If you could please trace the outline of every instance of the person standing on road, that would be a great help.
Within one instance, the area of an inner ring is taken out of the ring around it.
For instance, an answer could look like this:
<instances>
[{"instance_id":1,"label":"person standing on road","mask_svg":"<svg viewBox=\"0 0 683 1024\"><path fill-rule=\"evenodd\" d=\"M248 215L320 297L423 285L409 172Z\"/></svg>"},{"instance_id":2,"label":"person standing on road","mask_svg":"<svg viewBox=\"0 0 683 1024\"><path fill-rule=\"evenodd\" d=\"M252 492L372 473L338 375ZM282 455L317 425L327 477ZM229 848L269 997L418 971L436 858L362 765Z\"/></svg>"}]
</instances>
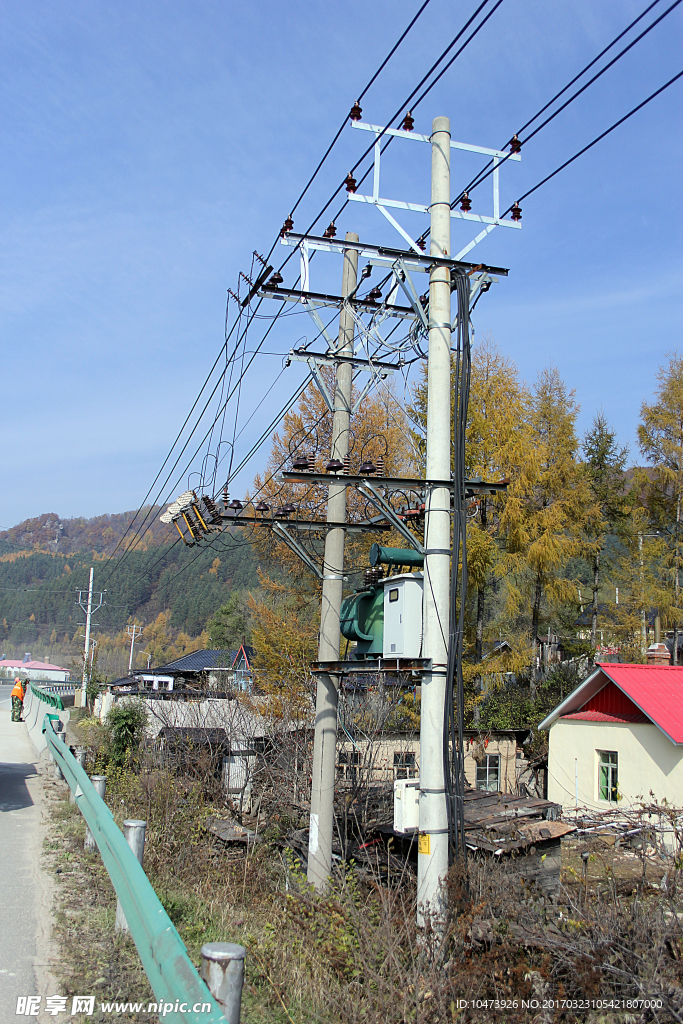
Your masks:
<instances>
[{"instance_id":1,"label":"person standing on road","mask_svg":"<svg viewBox=\"0 0 683 1024\"><path fill-rule=\"evenodd\" d=\"M22 716L21 718L25 690L21 679L17 677L15 680L15 684L11 692L12 710L12 714L11 718L12 722L22 722Z\"/></svg>"}]
</instances>

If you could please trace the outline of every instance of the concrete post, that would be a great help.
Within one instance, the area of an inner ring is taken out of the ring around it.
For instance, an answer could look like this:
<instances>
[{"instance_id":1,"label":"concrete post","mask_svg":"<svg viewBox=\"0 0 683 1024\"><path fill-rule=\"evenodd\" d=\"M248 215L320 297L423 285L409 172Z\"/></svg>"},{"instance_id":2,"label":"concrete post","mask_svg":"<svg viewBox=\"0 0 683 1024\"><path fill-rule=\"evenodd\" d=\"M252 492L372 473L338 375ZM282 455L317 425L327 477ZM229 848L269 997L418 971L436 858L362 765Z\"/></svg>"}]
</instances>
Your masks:
<instances>
[{"instance_id":1,"label":"concrete post","mask_svg":"<svg viewBox=\"0 0 683 1024\"><path fill-rule=\"evenodd\" d=\"M203 945L201 951L202 960L200 970L200 974L211 994L219 1004L229 1024L240 1024L241 1000L244 975L244 962L246 951L243 946L229 943L212 942Z\"/></svg>"},{"instance_id":2,"label":"concrete post","mask_svg":"<svg viewBox=\"0 0 683 1024\"><path fill-rule=\"evenodd\" d=\"M87 707L87 694L86 690L89 674L90 637L93 596L93 589L94 567L90 568L88 597L86 615L86 627L84 649L84 661L82 678L81 707Z\"/></svg>"},{"instance_id":3,"label":"concrete post","mask_svg":"<svg viewBox=\"0 0 683 1024\"><path fill-rule=\"evenodd\" d=\"M325 887L331 871L338 698L338 677L330 674L318 675L317 688L307 878L319 891ZM324 554L320 634L318 655L321 662L339 660L340 644L339 620L342 596L345 530L337 529L327 531ZM332 437L331 458L343 461L348 454L353 366L346 362L337 364ZM346 485L330 483L328 497L327 522L343 522L346 518ZM338 355L352 356L354 352L354 321L349 310L343 309L340 316ZM342 295L347 296L355 290L357 281L358 253L350 248L344 252ZM359 242L358 234L348 232L346 241Z\"/></svg>"},{"instance_id":4,"label":"concrete post","mask_svg":"<svg viewBox=\"0 0 683 1024\"><path fill-rule=\"evenodd\" d=\"M96 775L98 776L91 776L90 779L98 795L103 799L105 798L106 784L106 776ZM86 826L85 849L94 850L97 846L95 840L88 826Z\"/></svg>"},{"instance_id":5,"label":"concrete post","mask_svg":"<svg viewBox=\"0 0 683 1024\"><path fill-rule=\"evenodd\" d=\"M75 756L76 760L80 767L84 767L86 755L86 748L76 748L75 752ZM76 802L74 791L70 789L69 798L69 803L74 806Z\"/></svg>"},{"instance_id":6,"label":"concrete post","mask_svg":"<svg viewBox=\"0 0 683 1024\"><path fill-rule=\"evenodd\" d=\"M129 846L133 852L141 866L143 863L146 822L141 820L132 819L124 821L124 836ZM130 931L120 902L117 898L117 905L115 923L115 932L128 933Z\"/></svg>"},{"instance_id":7,"label":"concrete post","mask_svg":"<svg viewBox=\"0 0 683 1024\"><path fill-rule=\"evenodd\" d=\"M54 777L60 781L66 781L63 773L58 763L55 759L54 764ZM65 733L63 730L56 733L56 737L60 742L65 743L66 739Z\"/></svg>"},{"instance_id":8,"label":"concrete post","mask_svg":"<svg viewBox=\"0 0 683 1024\"><path fill-rule=\"evenodd\" d=\"M428 488L426 493L423 619L423 657L432 659L432 670L423 676L421 695L419 837L418 846L418 924L424 923L427 914L440 915L440 893L448 871L448 838L443 756L444 707L448 656L451 519L450 492L447 487ZM451 292L449 267L433 266L430 272L426 480L448 480L451 476ZM444 116L433 120L430 247L430 255L450 257L450 120Z\"/></svg>"}]
</instances>

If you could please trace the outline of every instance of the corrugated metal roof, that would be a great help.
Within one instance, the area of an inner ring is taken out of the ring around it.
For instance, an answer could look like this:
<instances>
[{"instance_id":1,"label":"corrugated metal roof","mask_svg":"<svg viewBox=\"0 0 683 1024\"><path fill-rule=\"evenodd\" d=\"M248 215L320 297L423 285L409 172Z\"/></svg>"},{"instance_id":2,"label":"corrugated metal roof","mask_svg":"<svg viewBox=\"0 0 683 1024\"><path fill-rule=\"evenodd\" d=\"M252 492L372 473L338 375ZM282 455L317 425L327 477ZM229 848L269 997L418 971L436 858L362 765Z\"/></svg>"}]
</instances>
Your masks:
<instances>
[{"instance_id":1,"label":"corrugated metal roof","mask_svg":"<svg viewBox=\"0 0 683 1024\"><path fill-rule=\"evenodd\" d=\"M652 721L676 744L683 744L683 666L677 666L600 664L600 667L606 676L614 682L647 717Z\"/></svg>"},{"instance_id":2,"label":"corrugated metal roof","mask_svg":"<svg viewBox=\"0 0 683 1024\"><path fill-rule=\"evenodd\" d=\"M567 719L607 723L638 724L650 723L650 719L644 714L637 710L630 713L623 713L620 715L615 715L603 712L589 710L586 710L562 716L563 720Z\"/></svg>"},{"instance_id":3,"label":"corrugated metal roof","mask_svg":"<svg viewBox=\"0 0 683 1024\"><path fill-rule=\"evenodd\" d=\"M683 666L672 666L596 663L595 671L539 724L538 729L548 728L560 717L566 718L579 712L611 682L635 705L636 709L655 725L675 744L683 744Z\"/></svg>"},{"instance_id":4,"label":"corrugated metal roof","mask_svg":"<svg viewBox=\"0 0 683 1024\"><path fill-rule=\"evenodd\" d=\"M67 672L68 670L58 666L49 663L45 663L37 661L25 661L10 659L0 660L0 668L12 668L28 670L47 670L63 672Z\"/></svg>"}]
</instances>

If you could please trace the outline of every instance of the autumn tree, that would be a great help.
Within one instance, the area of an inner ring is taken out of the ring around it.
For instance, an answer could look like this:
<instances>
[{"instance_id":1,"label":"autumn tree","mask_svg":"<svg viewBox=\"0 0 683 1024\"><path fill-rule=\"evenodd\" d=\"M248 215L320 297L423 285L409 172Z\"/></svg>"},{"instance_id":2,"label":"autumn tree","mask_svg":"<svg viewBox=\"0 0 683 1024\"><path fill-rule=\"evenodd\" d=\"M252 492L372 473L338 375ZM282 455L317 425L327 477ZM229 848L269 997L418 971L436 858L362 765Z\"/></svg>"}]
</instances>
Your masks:
<instances>
[{"instance_id":1,"label":"autumn tree","mask_svg":"<svg viewBox=\"0 0 683 1024\"><path fill-rule=\"evenodd\" d=\"M523 606L528 592L531 606L531 634L534 645L538 644L540 615L543 599L552 607L575 599L576 585L565 573L567 561L580 550L578 536L590 498L585 475L577 458L579 445L576 433L576 419L579 411L574 392L567 389L556 368L552 367L540 372L533 391L529 418L531 446L529 459L512 482L502 516L502 526L506 533L511 560L508 565L509 592L517 606Z\"/></svg>"},{"instance_id":2,"label":"autumn tree","mask_svg":"<svg viewBox=\"0 0 683 1024\"><path fill-rule=\"evenodd\" d=\"M653 476L645 490L644 504L649 514L650 525L660 531L667 539L664 561L668 583L669 598L664 614L665 621L670 622L674 630L673 663L678 661L678 632L681 619L680 602L681 538L681 502L683 494L683 359L673 352L668 358L668 363L658 369L657 379L659 383L654 403L644 402L641 407L642 422L638 428L638 443L641 452L653 468Z\"/></svg>"},{"instance_id":3,"label":"autumn tree","mask_svg":"<svg viewBox=\"0 0 683 1024\"><path fill-rule=\"evenodd\" d=\"M629 448L618 444L615 431L610 429L602 411L595 415L592 426L585 435L582 448L585 458L585 470L591 502L585 511L584 524L585 542L585 553L590 560L592 572L591 642L593 648L597 647L598 602L601 561L607 537L626 524L629 510L629 498L625 488L624 473Z\"/></svg>"},{"instance_id":4,"label":"autumn tree","mask_svg":"<svg viewBox=\"0 0 683 1024\"><path fill-rule=\"evenodd\" d=\"M207 630L211 647L215 649L232 649L238 647L244 642L249 642L250 631L248 621L248 596L239 591L235 590L231 594L226 604L217 610L207 623Z\"/></svg>"}]
</instances>

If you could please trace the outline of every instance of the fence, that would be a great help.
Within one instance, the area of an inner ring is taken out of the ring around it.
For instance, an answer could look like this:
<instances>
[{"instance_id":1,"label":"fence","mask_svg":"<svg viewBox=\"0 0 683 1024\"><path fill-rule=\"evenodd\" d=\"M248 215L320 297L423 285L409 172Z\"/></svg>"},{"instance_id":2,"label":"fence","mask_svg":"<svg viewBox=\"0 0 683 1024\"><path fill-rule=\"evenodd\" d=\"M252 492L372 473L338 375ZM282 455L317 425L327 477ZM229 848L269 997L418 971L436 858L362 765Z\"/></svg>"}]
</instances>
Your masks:
<instances>
[{"instance_id":1,"label":"fence","mask_svg":"<svg viewBox=\"0 0 683 1024\"><path fill-rule=\"evenodd\" d=\"M58 693L51 693L39 687L34 682L30 683L31 692L40 700L52 707L62 711L64 710L64 706L61 697Z\"/></svg>"},{"instance_id":2,"label":"fence","mask_svg":"<svg viewBox=\"0 0 683 1024\"><path fill-rule=\"evenodd\" d=\"M160 1007L164 1006L162 1020L186 1024L227 1024L225 1017L189 958L181 939L105 803L97 794L88 776L65 744L58 739L52 723L59 717L48 713L44 716L43 731L50 751L74 794L75 800L95 840L117 895L155 997ZM200 1013L200 1008L208 1006L209 1010ZM51 695L38 695L44 700Z\"/></svg>"}]
</instances>

